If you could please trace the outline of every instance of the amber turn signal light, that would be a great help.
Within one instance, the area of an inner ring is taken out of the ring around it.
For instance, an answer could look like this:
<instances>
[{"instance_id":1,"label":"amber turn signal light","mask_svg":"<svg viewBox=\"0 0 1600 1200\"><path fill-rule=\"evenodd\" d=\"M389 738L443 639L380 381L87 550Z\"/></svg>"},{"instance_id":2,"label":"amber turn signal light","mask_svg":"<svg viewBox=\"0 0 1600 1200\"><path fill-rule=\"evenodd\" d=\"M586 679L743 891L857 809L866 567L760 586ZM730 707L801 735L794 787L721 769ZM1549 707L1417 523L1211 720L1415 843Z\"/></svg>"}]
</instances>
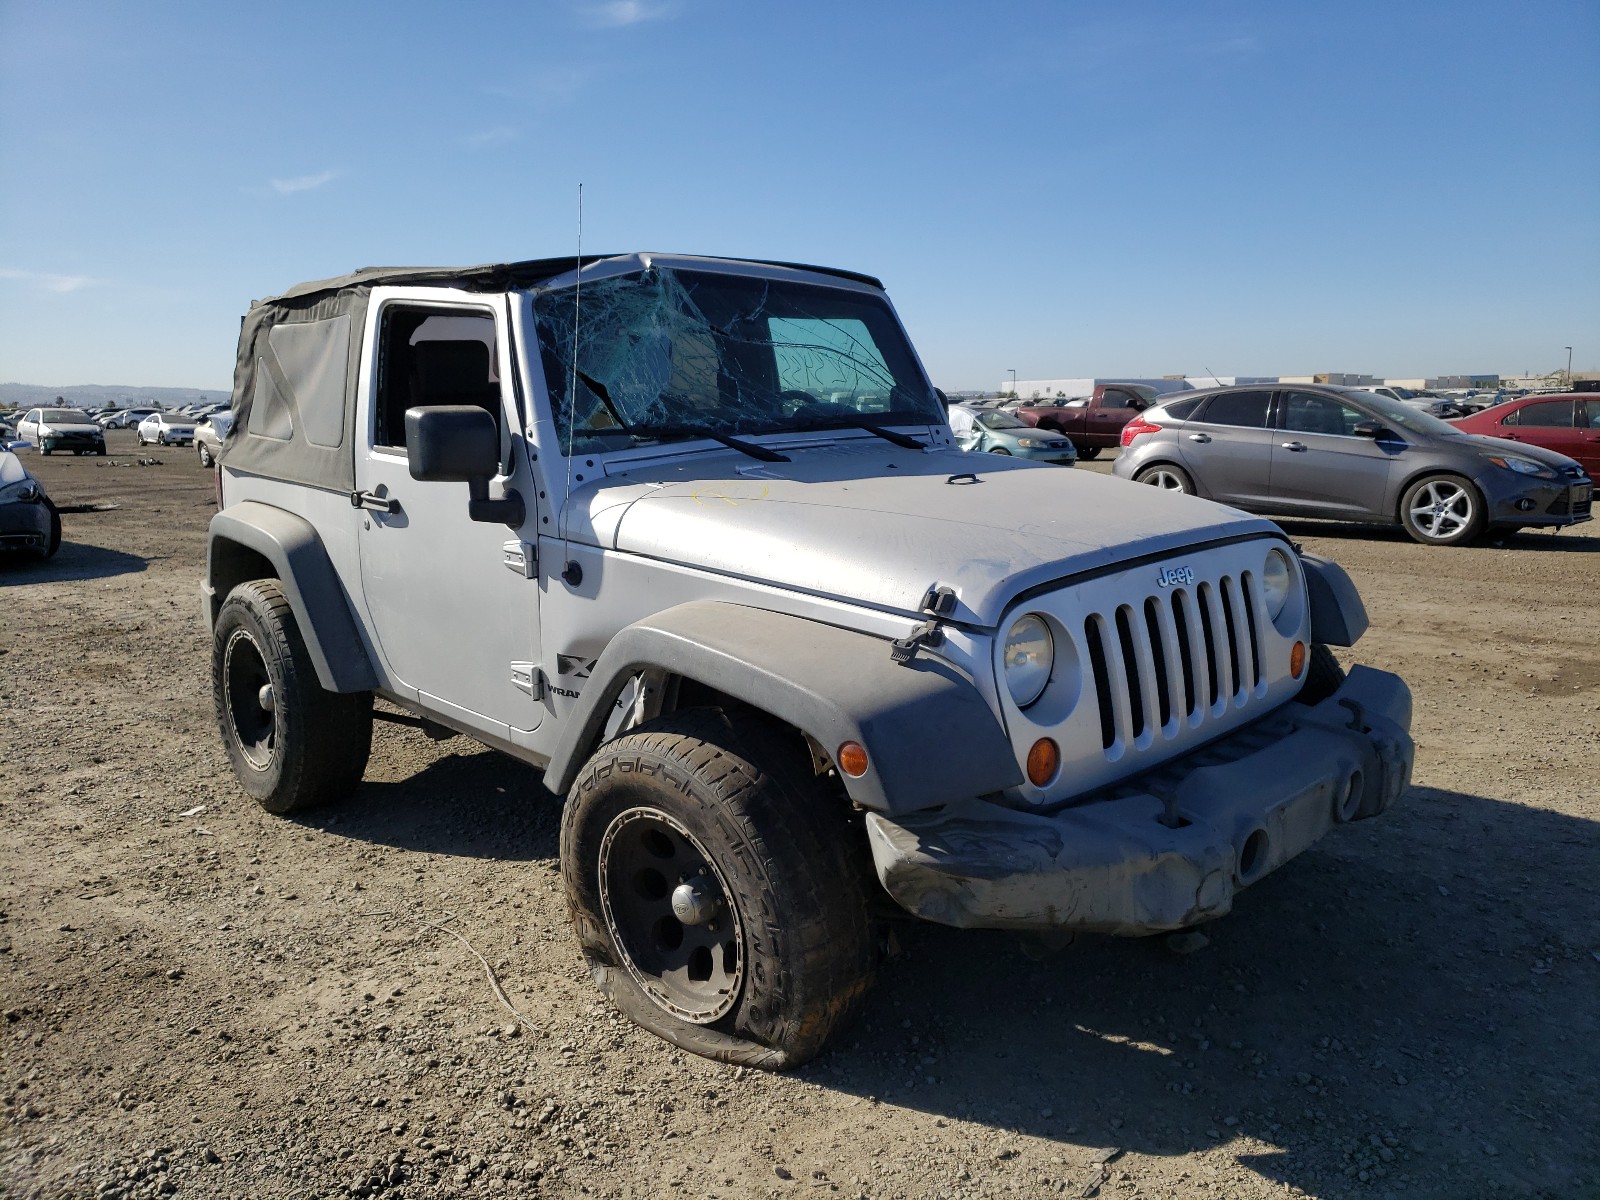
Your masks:
<instances>
[{"instance_id":1,"label":"amber turn signal light","mask_svg":"<svg viewBox=\"0 0 1600 1200\"><path fill-rule=\"evenodd\" d=\"M1042 788L1054 778L1060 766L1060 752L1056 743L1050 738L1041 738L1033 744L1028 754L1026 769L1029 781L1036 787Z\"/></svg>"},{"instance_id":2,"label":"amber turn signal light","mask_svg":"<svg viewBox=\"0 0 1600 1200\"><path fill-rule=\"evenodd\" d=\"M1296 641L1293 646L1291 652L1290 664L1292 676L1297 679L1301 677L1306 664L1306 645L1302 642Z\"/></svg>"},{"instance_id":3,"label":"amber turn signal light","mask_svg":"<svg viewBox=\"0 0 1600 1200\"><path fill-rule=\"evenodd\" d=\"M839 746L836 756L837 765L844 774L853 778L860 778L867 772L869 764L867 753L862 745L853 741L846 741Z\"/></svg>"}]
</instances>

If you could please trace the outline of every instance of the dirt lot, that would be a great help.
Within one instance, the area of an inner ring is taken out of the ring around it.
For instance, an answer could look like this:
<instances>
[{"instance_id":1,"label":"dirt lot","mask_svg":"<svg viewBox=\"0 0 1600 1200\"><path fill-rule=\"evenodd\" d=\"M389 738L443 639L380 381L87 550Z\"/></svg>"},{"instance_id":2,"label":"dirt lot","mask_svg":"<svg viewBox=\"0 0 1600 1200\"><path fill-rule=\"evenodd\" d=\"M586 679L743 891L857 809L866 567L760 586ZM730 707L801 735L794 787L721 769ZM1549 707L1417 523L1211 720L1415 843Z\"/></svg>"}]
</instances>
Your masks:
<instances>
[{"instance_id":1,"label":"dirt lot","mask_svg":"<svg viewBox=\"0 0 1600 1200\"><path fill-rule=\"evenodd\" d=\"M213 727L197 593L212 486L190 451L160 450L161 465L135 466L131 435L115 434L108 459L27 458L62 505L120 505L66 514L63 551L50 564L0 566L0 980L5 1018L0 1193L21 1196L799 1196L934 1197L1103 1196L1600 1197L1600 535L1522 536L1510 548L1423 549L1396 535L1296 525L1293 535L1345 564L1362 588L1374 626L1352 657L1401 671L1416 692L1417 785L1387 817L1344 830L1249 891L1201 951L1180 957L1159 941L1086 940L1042 962L1023 957L1012 937L905 926L863 1021L823 1060L784 1078L725 1068L675 1052L616 1017L596 998L568 932L556 867L557 807L534 771L472 746L381 724L366 784L343 809L300 822L269 817L233 788ZM497 1001L479 952L532 1025L525 1032Z\"/></svg>"}]
</instances>

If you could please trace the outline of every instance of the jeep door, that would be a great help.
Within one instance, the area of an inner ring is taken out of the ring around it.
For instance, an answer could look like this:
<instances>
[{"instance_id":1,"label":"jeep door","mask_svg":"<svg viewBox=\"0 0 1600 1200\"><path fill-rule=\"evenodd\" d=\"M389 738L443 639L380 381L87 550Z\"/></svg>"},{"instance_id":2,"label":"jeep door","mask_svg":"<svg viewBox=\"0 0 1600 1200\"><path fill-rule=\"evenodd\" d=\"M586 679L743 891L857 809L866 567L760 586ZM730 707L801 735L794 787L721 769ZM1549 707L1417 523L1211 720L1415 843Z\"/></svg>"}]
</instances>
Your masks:
<instances>
[{"instance_id":1,"label":"jeep door","mask_svg":"<svg viewBox=\"0 0 1600 1200\"><path fill-rule=\"evenodd\" d=\"M1266 508L1271 505L1272 431L1268 426L1272 391L1265 389L1251 389L1213 394L1183 428L1178 443L1180 454L1199 491L1208 498L1249 508Z\"/></svg>"},{"instance_id":2,"label":"jeep door","mask_svg":"<svg viewBox=\"0 0 1600 1200\"><path fill-rule=\"evenodd\" d=\"M501 740L537 726L544 709L533 697L532 664L538 661L539 596L532 546L539 517L515 394L504 313L475 295L444 289L377 289L369 314L357 430L356 495L363 603L391 682L427 709ZM516 487L528 506L524 531L468 519L468 484L412 480L406 448L405 410L426 405L474 405L492 413L501 432L501 477L489 486L496 496L504 486Z\"/></svg>"},{"instance_id":3,"label":"jeep door","mask_svg":"<svg viewBox=\"0 0 1600 1200\"><path fill-rule=\"evenodd\" d=\"M1405 449L1403 442L1358 436L1353 432L1357 424L1378 419L1329 395L1288 389L1280 394L1277 417L1278 433L1273 439L1270 489L1276 510L1300 515L1350 519L1393 519L1388 492L1392 464Z\"/></svg>"}]
</instances>

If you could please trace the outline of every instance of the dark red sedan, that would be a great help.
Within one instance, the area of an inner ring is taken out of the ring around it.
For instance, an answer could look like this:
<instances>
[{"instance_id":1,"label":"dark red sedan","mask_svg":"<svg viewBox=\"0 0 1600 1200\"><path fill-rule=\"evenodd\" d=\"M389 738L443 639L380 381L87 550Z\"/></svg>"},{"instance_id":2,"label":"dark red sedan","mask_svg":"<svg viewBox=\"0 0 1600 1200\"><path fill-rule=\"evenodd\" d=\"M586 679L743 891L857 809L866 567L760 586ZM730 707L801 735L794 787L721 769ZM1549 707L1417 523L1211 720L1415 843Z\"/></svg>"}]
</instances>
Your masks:
<instances>
[{"instance_id":1,"label":"dark red sedan","mask_svg":"<svg viewBox=\"0 0 1600 1200\"><path fill-rule=\"evenodd\" d=\"M1534 395L1503 403L1448 423L1464 432L1522 442L1552 450L1577 460L1592 478L1600 478L1600 393L1574 393L1557 395Z\"/></svg>"}]
</instances>

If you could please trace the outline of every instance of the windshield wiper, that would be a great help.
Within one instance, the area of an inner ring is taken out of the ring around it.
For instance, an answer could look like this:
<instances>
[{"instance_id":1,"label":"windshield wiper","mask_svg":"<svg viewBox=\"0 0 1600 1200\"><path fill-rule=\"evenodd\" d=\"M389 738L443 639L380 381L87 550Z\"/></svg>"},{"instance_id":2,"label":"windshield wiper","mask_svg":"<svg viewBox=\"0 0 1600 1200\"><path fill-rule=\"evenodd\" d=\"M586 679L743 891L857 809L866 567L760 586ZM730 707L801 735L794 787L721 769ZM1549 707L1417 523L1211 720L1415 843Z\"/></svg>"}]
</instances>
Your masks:
<instances>
[{"instance_id":1,"label":"windshield wiper","mask_svg":"<svg viewBox=\"0 0 1600 1200\"><path fill-rule=\"evenodd\" d=\"M692 426L645 425L629 425L615 406L605 385L585 372L574 369L575 376L601 400L620 430L636 438L654 438L659 440L700 437L715 441L763 462L791 462L790 458L767 448L716 432Z\"/></svg>"},{"instance_id":2,"label":"windshield wiper","mask_svg":"<svg viewBox=\"0 0 1600 1200\"><path fill-rule=\"evenodd\" d=\"M686 425L635 425L625 429L633 437L661 440L676 440L696 438L709 439L763 462L792 462L789 457L763 446L712 430Z\"/></svg>"},{"instance_id":3,"label":"windshield wiper","mask_svg":"<svg viewBox=\"0 0 1600 1200\"><path fill-rule=\"evenodd\" d=\"M786 428L796 431L816 431L839 428L861 429L903 448L920 450L928 448L926 444L909 435L885 428L864 418L858 419L840 416L803 425Z\"/></svg>"}]
</instances>

